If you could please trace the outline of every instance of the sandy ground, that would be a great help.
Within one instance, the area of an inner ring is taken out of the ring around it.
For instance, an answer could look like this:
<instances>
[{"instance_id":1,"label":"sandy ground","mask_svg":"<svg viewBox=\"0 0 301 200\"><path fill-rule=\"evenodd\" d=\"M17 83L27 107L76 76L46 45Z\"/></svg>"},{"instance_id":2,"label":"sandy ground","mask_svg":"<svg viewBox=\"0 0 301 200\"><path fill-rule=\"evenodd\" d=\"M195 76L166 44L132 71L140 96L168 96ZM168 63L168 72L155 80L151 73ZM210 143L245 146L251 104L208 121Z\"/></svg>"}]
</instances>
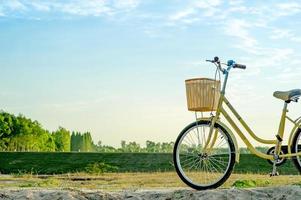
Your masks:
<instances>
[{"instance_id":1,"label":"sandy ground","mask_svg":"<svg viewBox=\"0 0 301 200\"><path fill-rule=\"evenodd\" d=\"M227 199L255 200L266 199L271 199L280 200L289 199L296 200L301 199L301 186L282 186L280 187L270 187L247 189L238 189L234 188L228 189L221 189L202 191L198 191L187 189L142 190L132 191L105 192L98 190L74 190L44 189L0 189L0 199L8 200L9 199L14 200L29 199L54 200L58 199L63 200L79 199L84 200L88 199L90 200L105 199L112 200L119 199L138 200L142 199L157 200L187 199L191 200L196 199L208 199L212 200L216 199L220 200Z\"/></svg>"}]
</instances>

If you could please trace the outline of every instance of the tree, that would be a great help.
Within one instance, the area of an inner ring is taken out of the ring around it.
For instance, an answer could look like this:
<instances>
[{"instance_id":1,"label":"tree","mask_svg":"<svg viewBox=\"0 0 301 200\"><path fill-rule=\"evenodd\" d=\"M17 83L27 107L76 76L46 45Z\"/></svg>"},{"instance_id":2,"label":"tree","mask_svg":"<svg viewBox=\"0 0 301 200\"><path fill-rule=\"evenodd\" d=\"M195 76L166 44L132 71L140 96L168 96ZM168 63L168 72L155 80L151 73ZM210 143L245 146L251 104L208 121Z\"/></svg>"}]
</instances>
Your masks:
<instances>
[{"instance_id":1,"label":"tree","mask_svg":"<svg viewBox=\"0 0 301 200\"><path fill-rule=\"evenodd\" d=\"M97 145L94 145L93 150L97 152L104 152L102 153L109 152L122 152L121 149L118 149L118 150L115 148L111 146L107 145L102 145L102 141L98 141Z\"/></svg>"},{"instance_id":2,"label":"tree","mask_svg":"<svg viewBox=\"0 0 301 200\"><path fill-rule=\"evenodd\" d=\"M49 132L42 128L42 127L37 121L33 121L21 115L16 116L12 114L7 113L1 110L0 115L0 149L3 151L54 151L54 146L51 137L52 137Z\"/></svg>"},{"instance_id":3,"label":"tree","mask_svg":"<svg viewBox=\"0 0 301 200\"><path fill-rule=\"evenodd\" d=\"M89 152L94 151L94 148L95 146L92 139L90 132L86 132L82 134L83 133L77 132L73 132L71 136L71 151L85 152Z\"/></svg>"},{"instance_id":4,"label":"tree","mask_svg":"<svg viewBox=\"0 0 301 200\"><path fill-rule=\"evenodd\" d=\"M127 148L128 152L141 152L141 148L140 145L135 142L129 142L129 145L128 143Z\"/></svg>"},{"instance_id":5,"label":"tree","mask_svg":"<svg viewBox=\"0 0 301 200\"><path fill-rule=\"evenodd\" d=\"M166 142L162 142L164 143L161 143L161 147L160 152L165 153L171 153L173 150L174 142L168 142L170 143Z\"/></svg>"},{"instance_id":6,"label":"tree","mask_svg":"<svg viewBox=\"0 0 301 200\"><path fill-rule=\"evenodd\" d=\"M152 153L155 152L156 147L154 146L156 146L155 142L147 140L146 143L146 150L148 153Z\"/></svg>"},{"instance_id":7,"label":"tree","mask_svg":"<svg viewBox=\"0 0 301 200\"><path fill-rule=\"evenodd\" d=\"M11 119L16 117L13 115L8 114L10 113L6 113L2 111L0 115L0 138L3 138L9 136L12 132L11 128L13 127L13 120L14 119Z\"/></svg>"},{"instance_id":8,"label":"tree","mask_svg":"<svg viewBox=\"0 0 301 200\"><path fill-rule=\"evenodd\" d=\"M70 142L70 150L72 151L76 151L75 148L75 133L73 130L71 135Z\"/></svg>"},{"instance_id":9,"label":"tree","mask_svg":"<svg viewBox=\"0 0 301 200\"><path fill-rule=\"evenodd\" d=\"M55 143L55 147L56 151L65 152L71 151L70 150L70 132L64 128L62 127L58 127L60 128L56 131L52 133L54 140Z\"/></svg>"},{"instance_id":10,"label":"tree","mask_svg":"<svg viewBox=\"0 0 301 200\"><path fill-rule=\"evenodd\" d=\"M94 149L93 146L94 148L94 146L92 138L90 132L87 132L85 133L86 137L86 142L85 140L86 144L86 151L90 152L95 150Z\"/></svg>"},{"instance_id":11,"label":"tree","mask_svg":"<svg viewBox=\"0 0 301 200\"><path fill-rule=\"evenodd\" d=\"M73 131L71 135L71 151L77 151L75 152L83 151L82 147L83 143L82 145L83 142L82 141L83 139L81 133L77 132L75 132Z\"/></svg>"}]
</instances>

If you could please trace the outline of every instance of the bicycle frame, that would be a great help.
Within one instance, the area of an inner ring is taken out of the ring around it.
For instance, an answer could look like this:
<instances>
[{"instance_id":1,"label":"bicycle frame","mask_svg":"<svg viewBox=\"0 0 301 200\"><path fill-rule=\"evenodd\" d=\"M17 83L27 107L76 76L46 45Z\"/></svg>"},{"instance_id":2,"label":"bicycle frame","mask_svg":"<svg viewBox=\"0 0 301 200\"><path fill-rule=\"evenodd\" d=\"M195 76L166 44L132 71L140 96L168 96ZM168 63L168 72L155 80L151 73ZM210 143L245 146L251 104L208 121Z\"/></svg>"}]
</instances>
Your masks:
<instances>
[{"instance_id":1,"label":"bicycle frame","mask_svg":"<svg viewBox=\"0 0 301 200\"><path fill-rule=\"evenodd\" d=\"M235 123L223 106L225 104L240 123L252 138L259 142L263 144L271 144L275 145L276 150L276 154L281 158L286 157L301 156L301 152L297 153L291 153L291 147L293 136L298 128L301 127L301 116L295 120L293 120L286 115L287 111L287 104L285 101L283 109L277 135L275 140L268 140L260 138L255 134L230 103L225 96L225 91L228 77L231 67L230 67L224 71L225 77L223 84L222 90L220 92L220 98L218 104L217 111L216 109L216 114L211 120L211 124L208 138L205 144L205 149L210 150L213 146L217 138L217 133L215 132L213 133L214 124L219 122L220 115L224 116L224 117L240 137L250 151L254 154L262 158L272 160L274 159L273 155L269 155L261 152L255 149L254 147L246 137L239 127ZM288 142L288 153L284 154L280 154L280 150L282 145L282 141L284 134L285 125L286 119L293 123L295 125L291 131ZM231 132L230 134L235 144L237 149L237 143L234 136ZM239 162L239 157L236 156L236 162ZM203 119L208 120L208 117Z\"/></svg>"}]
</instances>

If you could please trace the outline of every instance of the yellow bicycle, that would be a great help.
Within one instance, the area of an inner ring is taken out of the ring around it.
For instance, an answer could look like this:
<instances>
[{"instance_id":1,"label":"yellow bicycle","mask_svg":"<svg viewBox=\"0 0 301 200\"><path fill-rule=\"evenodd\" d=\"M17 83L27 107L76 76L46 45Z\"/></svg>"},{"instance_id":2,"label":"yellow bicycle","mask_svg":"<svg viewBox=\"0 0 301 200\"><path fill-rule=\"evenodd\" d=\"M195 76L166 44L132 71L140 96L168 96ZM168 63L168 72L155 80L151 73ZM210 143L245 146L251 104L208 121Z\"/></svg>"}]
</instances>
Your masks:
<instances>
[{"instance_id":1,"label":"yellow bicycle","mask_svg":"<svg viewBox=\"0 0 301 200\"><path fill-rule=\"evenodd\" d=\"M279 126L278 132L274 140L268 140L260 138L255 134L230 103L225 96L227 82L231 69L246 69L245 65L238 64L231 60L226 63L221 63L217 56L212 60L206 60L216 65L215 79L201 78L186 80L186 89L188 108L190 111L201 112L211 111L211 117L196 117L196 121L185 127L179 135L175 143L173 154L174 163L176 171L180 178L189 186L195 189L200 190L216 188L223 184L229 177L233 169L235 162L239 163L239 150L236 138L230 128L225 125L221 120L226 120L240 137L252 153L260 157L271 161L273 165L271 176L279 175L276 169L286 158L291 158L299 172L301 172L301 117L294 120L287 116L287 107L290 102L297 102L301 94L301 89L295 89L288 91L275 91L273 96L284 101L284 105ZM263 144L273 145L273 148L266 154L256 150L226 110L226 106L253 139ZM294 124L289 137L287 146L282 144L284 134L285 124L287 120ZM220 80L216 80L217 72L221 72L224 76L222 87ZM223 64L227 68L222 68Z\"/></svg>"}]
</instances>

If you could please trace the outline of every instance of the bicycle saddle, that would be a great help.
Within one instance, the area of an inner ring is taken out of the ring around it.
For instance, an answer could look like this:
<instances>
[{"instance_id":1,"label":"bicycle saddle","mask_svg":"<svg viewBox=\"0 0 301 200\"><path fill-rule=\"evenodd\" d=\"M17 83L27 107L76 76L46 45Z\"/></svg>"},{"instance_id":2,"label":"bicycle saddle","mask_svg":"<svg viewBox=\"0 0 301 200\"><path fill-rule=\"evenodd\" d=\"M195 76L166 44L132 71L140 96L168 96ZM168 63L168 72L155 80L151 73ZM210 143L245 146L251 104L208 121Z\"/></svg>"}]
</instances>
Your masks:
<instances>
[{"instance_id":1,"label":"bicycle saddle","mask_svg":"<svg viewBox=\"0 0 301 200\"><path fill-rule=\"evenodd\" d=\"M294 90L284 91L275 91L273 94L273 96L279 99L286 101L297 101L298 97L300 97L301 95L301 89L292 89Z\"/></svg>"}]
</instances>

